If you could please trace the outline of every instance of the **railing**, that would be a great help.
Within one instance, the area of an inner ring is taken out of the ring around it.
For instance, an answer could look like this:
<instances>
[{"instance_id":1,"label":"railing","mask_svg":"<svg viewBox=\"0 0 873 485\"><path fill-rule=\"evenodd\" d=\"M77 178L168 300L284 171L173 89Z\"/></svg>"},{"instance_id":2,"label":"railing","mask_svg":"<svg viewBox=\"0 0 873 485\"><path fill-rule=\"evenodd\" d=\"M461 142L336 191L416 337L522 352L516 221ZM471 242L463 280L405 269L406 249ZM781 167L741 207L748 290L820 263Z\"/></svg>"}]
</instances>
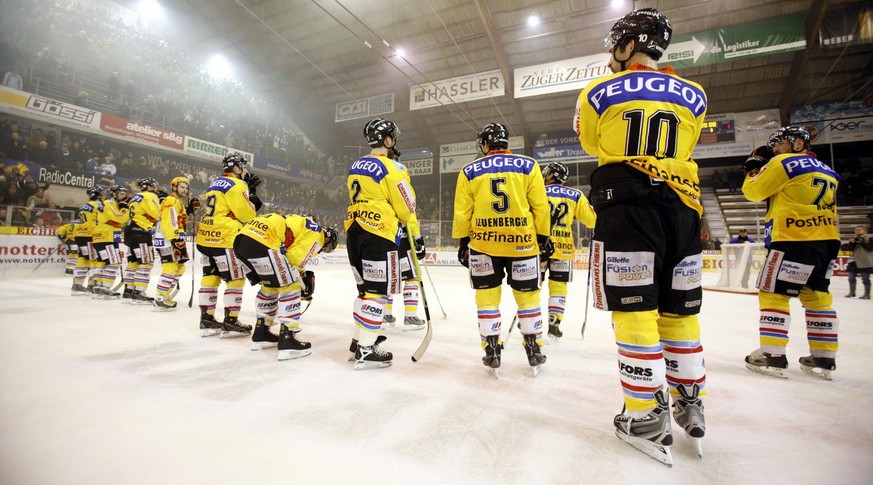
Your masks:
<instances>
[{"instance_id":1,"label":"railing","mask_svg":"<svg viewBox=\"0 0 873 485\"><path fill-rule=\"evenodd\" d=\"M0 208L0 224L7 226L22 227L49 228L56 228L76 217L76 211L42 207L31 207L15 205L2 205Z\"/></svg>"}]
</instances>

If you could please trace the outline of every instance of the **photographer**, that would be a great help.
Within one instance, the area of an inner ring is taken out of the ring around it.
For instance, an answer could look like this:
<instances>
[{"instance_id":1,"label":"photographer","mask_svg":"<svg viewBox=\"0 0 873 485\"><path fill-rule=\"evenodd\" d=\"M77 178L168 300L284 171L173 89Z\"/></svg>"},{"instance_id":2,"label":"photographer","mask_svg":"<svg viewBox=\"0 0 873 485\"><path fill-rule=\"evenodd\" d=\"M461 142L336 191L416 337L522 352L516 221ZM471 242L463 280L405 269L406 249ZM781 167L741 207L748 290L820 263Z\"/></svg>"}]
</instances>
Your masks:
<instances>
[{"instance_id":1,"label":"photographer","mask_svg":"<svg viewBox=\"0 0 873 485\"><path fill-rule=\"evenodd\" d=\"M854 226L855 236L842 248L853 252L854 261L850 262L848 270L849 276L849 293L845 297L855 297L857 279L857 274L861 274L862 283L864 288L864 293L859 299L870 299L871 284L870 281L870 274L873 268L873 244L871 244L870 237L865 227L861 225Z\"/></svg>"}]
</instances>

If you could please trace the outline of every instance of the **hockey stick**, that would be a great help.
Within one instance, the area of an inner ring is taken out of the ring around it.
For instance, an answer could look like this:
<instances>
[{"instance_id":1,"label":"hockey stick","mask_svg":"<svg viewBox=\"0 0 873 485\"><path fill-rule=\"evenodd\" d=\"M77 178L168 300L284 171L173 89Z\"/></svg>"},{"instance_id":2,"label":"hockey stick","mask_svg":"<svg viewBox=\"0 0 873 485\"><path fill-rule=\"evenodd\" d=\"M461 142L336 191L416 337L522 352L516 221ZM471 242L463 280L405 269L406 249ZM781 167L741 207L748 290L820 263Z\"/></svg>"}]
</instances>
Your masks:
<instances>
[{"instance_id":1,"label":"hockey stick","mask_svg":"<svg viewBox=\"0 0 873 485\"><path fill-rule=\"evenodd\" d=\"M434 291L434 294L436 298L444 319L448 318L444 310L439 297L433 280L430 274L426 265L425 264L424 270L427 275L432 287Z\"/></svg>"},{"instance_id":2,"label":"hockey stick","mask_svg":"<svg viewBox=\"0 0 873 485\"><path fill-rule=\"evenodd\" d=\"M425 336L421 344L411 357L413 362L418 362L426 351L432 339L432 324L423 283L420 287L421 298L425 313L427 328ZM414 250L415 246L411 231L407 231L407 236L410 247L409 255L414 265L415 273L421 277L421 270L417 255Z\"/></svg>"},{"instance_id":3,"label":"hockey stick","mask_svg":"<svg viewBox=\"0 0 873 485\"><path fill-rule=\"evenodd\" d=\"M593 243L593 232L589 244L589 264L587 281L586 286L586 296L585 303L584 316L581 331L581 338L584 339L584 335L587 323L588 317L589 305L589 301L591 282L593 278L592 273L592 262L591 258Z\"/></svg>"},{"instance_id":4,"label":"hockey stick","mask_svg":"<svg viewBox=\"0 0 873 485\"><path fill-rule=\"evenodd\" d=\"M311 305L312 301L312 299L308 300L305 308L301 311L300 315L302 316L308 309Z\"/></svg>"},{"instance_id":5,"label":"hockey stick","mask_svg":"<svg viewBox=\"0 0 873 485\"><path fill-rule=\"evenodd\" d=\"M195 235L194 239L192 242L192 258L191 256L192 267L191 271L192 277L191 291L188 304L189 308L192 308L193 304L193 300L195 284L195 276L196 266L195 257L197 249L196 246L197 220L196 209L192 215L193 219L192 226L192 231Z\"/></svg>"},{"instance_id":6,"label":"hockey stick","mask_svg":"<svg viewBox=\"0 0 873 485\"><path fill-rule=\"evenodd\" d=\"M503 340L503 344L505 348L505 346L511 334L513 329L516 325L516 323L518 319L518 314L516 313L513 318L512 322L511 322L509 330L507 333L506 338Z\"/></svg>"}]
</instances>

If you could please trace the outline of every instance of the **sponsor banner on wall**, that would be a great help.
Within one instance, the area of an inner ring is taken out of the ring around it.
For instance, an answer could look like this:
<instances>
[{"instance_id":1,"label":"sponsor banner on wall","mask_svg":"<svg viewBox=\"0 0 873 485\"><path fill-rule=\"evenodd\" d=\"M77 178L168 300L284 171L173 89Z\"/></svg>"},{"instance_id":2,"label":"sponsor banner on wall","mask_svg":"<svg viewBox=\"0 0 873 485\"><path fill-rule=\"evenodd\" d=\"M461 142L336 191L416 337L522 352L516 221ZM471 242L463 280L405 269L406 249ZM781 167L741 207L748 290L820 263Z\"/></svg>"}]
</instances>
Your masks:
<instances>
[{"instance_id":1,"label":"sponsor banner on wall","mask_svg":"<svg viewBox=\"0 0 873 485\"><path fill-rule=\"evenodd\" d=\"M731 116L735 124L736 136L736 140L740 142L757 142L761 144L765 143L769 138L769 136L781 127L781 122L779 110L775 109L761 110L748 112L732 113Z\"/></svg>"},{"instance_id":2,"label":"sponsor banner on wall","mask_svg":"<svg viewBox=\"0 0 873 485\"><path fill-rule=\"evenodd\" d=\"M100 129L101 112L58 101L48 98L0 86L0 110L12 114L20 115L30 119L43 120L68 127L82 128L96 130Z\"/></svg>"},{"instance_id":3,"label":"sponsor banner on wall","mask_svg":"<svg viewBox=\"0 0 873 485\"><path fill-rule=\"evenodd\" d=\"M243 155L250 165L254 167L254 154L233 148L229 148L219 144L188 136L185 136L183 151L188 152L214 160L220 161L229 153L237 153Z\"/></svg>"},{"instance_id":4,"label":"sponsor banner on wall","mask_svg":"<svg viewBox=\"0 0 873 485\"><path fill-rule=\"evenodd\" d=\"M805 49L806 45L805 28L806 13L802 13L768 19L757 22L700 32L690 35L679 35L674 37L660 61L659 65L669 65L675 69L700 66L726 62L753 57L764 56Z\"/></svg>"},{"instance_id":5,"label":"sponsor banner on wall","mask_svg":"<svg viewBox=\"0 0 873 485\"><path fill-rule=\"evenodd\" d=\"M503 96L505 92L505 84L500 69L480 73L441 80L430 83L415 85L410 88L410 111L437 106L454 104L493 97Z\"/></svg>"},{"instance_id":6,"label":"sponsor banner on wall","mask_svg":"<svg viewBox=\"0 0 873 485\"><path fill-rule=\"evenodd\" d=\"M833 12L829 12L824 15L819 33L820 45L825 48L842 48L846 46L864 44L873 42L873 7L867 5Z\"/></svg>"},{"instance_id":7,"label":"sponsor banner on wall","mask_svg":"<svg viewBox=\"0 0 873 485\"><path fill-rule=\"evenodd\" d=\"M143 141L182 151L184 137L182 134L178 134L172 131L157 128L145 123L130 120L110 115L102 114L100 126L102 131L116 135Z\"/></svg>"},{"instance_id":8,"label":"sponsor banner on wall","mask_svg":"<svg viewBox=\"0 0 873 485\"><path fill-rule=\"evenodd\" d=\"M0 274L5 275L11 272L31 272L37 269L61 273L65 266L64 245L59 242L55 235L35 235L33 230L29 228L3 228L7 229L16 229L27 231L16 234L10 234L6 231L0 234ZM53 234L54 230L49 230Z\"/></svg>"},{"instance_id":9,"label":"sponsor banner on wall","mask_svg":"<svg viewBox=\"0 0 873 485\"><path fill-rule=\"evenodd\" d=\"M440 145L440 173L448 173L459 172L464 165L482 156L477 140L466 142ZM522 153L524 146L524 140L522 136L509 137L509 149L514 152L518 153Z\"/></svg>"},{"instance_id":10,"label":"sponsor banner on wall","mask_svg":"<svg viewBox=\"0 0 873 485\"><path fill-rule=\"evenodd\" d=\"M829 120L822 123L820 127L822 138L818 143L843 143L870 140L873 140L873 116L865 116L867 117L848 118Z\"/></svg>"},{"instance_id":11,"label":"sponsor banner on wall","mask_svg":"<svg viewBox=\"0 0 873 485\"><path fill-rule=\"evenodd\" d=\"M542 166L544 162L557 162L566 163L587 162L596 161L597 158L589 155L582 149L579 143L578 138L573 130L558 130L558 131L540 133L534 143L533 152L533 156Z\"/></svg>"},{"instance_id":12,"label":"sponsor banner on wall","mask_svg":"<svg viewBox=\"0 0 873 485\"><path fill-rule=\"evenodd\" d=\"M792 107L790 115L790 120L792 124L796 123L858 117L873 116L873 103L869 97L865 99L855 100L842 103L838 102L796 106Z\"/></svg>"},{"instance_id":13,"label":"sponsor banner on wall","mask_svg":"<svg viewBox=\"0 0 873 485\"><path fill-rule=\"evenodd\" d=\"M591 80L611 74L608 65L608 53L600 54L558 61L514 69L514 97L518 98L570 91L581 91Z\"/></svg>"},{"instance_id":14,"label":"sponsor banner on wall","mask_svg":"<svg viewBox=\"0 0 873 485\"><path fill-rule=\"evenodd\" d=\"M97 185L97 175L93 174L88 174L64 169L50 168L39 166L34 170L30 170L38 184L47 183L54 185L60 185L81 188L90 188Z\"/></svg>"},{"instance_id":15,"label":"sponsor banner on wall","mask_svg":"<svg viewBox=\"0 0 873 485\"><path fill-rule=\"evenodd\" d=\"M717 144L698 144L693 151L692 158L698 160L712 158L737 157L747 157L755 147L752 143L719 143Z\"/></svg>"},{"instance_id":16,"label":"sponsor banner on wall","mask_svg":"<svg viewBox=\"0 0 873 485\"><path fill-rule=\"evenodd\" d=\"M728 156L748 144L756 146L766 143L770 135L780 127L781 123L778 109L734 113L707 114L704 120L703 126L698 143L699 151L695 150L695 158L713 158L711 157L697 157L696 153L707 154L725 153L728 155L712 155L717 157L722 156ZM716 143L722 147L717 149L703 148L703 145L711 145ZM729 147L738 143L742 147Z\"/></svg>"},{"instance_id":17,"label":"sponsor banner on wall","mask_svg":"<svg viewBox=\"0 0 873 485\"><path fill-rule=\"evenodd\" d=\"M276 172L288 175L292 177L319 183L326 183L330 181L330 177L322 172L299 167L299 166L291 164L281 161L258 156L256 165L260 170L264 170Z\"/></svg>"},{"instance_id":18,"label":"sponsor banner on wall","mask_svg":"<svg viewBox=\"0 0 873 485\"><path fill-rule=\"evenodd\" d=\"M394 93L387 93L362 99L339 103L336 104L335 117L335 122L341 122L356 119L386 114L394 112Z\"/></svg>"},{"instance_id":19,"label":"sponsor banner on wall","mask_svg":"<svg viewBox=\"0 0 873 485\"><path fill-rule=\"evenodd\" d=\"M433 158L425 158L427 159L404 160L401 162L407 169L410 176L423 175L429 175L433 174Z\"/></svg>"}]
</instances>

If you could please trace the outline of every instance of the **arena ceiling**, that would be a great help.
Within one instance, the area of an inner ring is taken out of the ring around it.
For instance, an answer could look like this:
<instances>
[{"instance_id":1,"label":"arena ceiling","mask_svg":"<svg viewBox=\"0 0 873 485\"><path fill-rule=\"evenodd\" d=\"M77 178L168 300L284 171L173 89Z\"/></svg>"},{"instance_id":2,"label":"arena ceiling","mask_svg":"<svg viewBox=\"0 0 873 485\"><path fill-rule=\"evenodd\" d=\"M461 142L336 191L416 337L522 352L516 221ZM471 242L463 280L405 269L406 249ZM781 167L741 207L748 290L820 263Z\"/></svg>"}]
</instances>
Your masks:
<instances>
[{"instance_id":1,"label":"arena ceiling","mask_svg":"<svg viewBox=\"0 0 873 485\"><path fill-rule=\"evenodd\" d=\"M870 44L837 49L819 47L818 29L825 14L866 4L862 1L832 0L670 0L623 2L624 6L614 9L607 0L185 0L168 4L169 13L181 23L185 45L192 52L219 52L244 71L246 82L276 101L314 143L328 153L339 153L348 145L354 154L364 143L361 132L365 119L335 123L335 104L390 93L395 95L395 112L384 116L395 121L402 128L401 148L426 147L436 150L439 144L470 141L482 125L495 120L507 124L514 135L523 135L529 144L538 133L571 128L577 91L515 99L513 95L513 69L604 52L603 39L615 20L632 8L656 7L670 18L676 35L687 35L718 28L725 28L798 13L805 15L808 44L805 50L681 69L677 73L703 85L709 95L709 114L780 108L784 120L792 105L866 98L873 94L873 51ZM493 70L501 70L506 86L505 96L409 111L410 85ZM539 26L529 27L528 16L535 14L543 19Z\"/></svg>"}]
</instances>

